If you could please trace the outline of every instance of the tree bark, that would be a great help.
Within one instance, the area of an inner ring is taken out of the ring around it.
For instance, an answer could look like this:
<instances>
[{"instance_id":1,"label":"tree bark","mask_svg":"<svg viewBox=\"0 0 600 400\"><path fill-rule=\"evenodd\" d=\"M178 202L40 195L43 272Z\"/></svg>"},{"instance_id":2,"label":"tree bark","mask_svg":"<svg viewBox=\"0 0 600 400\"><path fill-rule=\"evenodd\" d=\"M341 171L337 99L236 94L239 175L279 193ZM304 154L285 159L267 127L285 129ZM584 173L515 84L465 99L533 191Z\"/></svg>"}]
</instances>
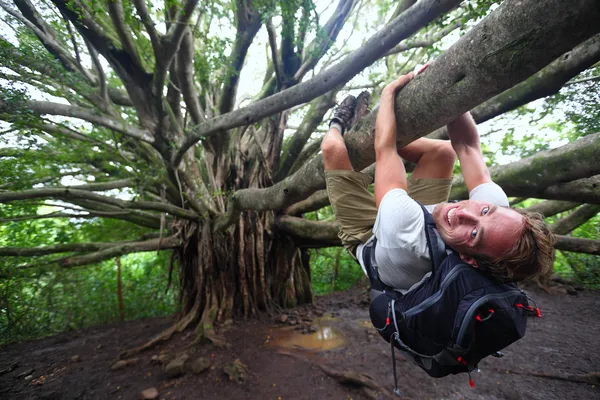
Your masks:
<instances>
[{"instance_id":1,"label":"tree bark","mask_svg":"<svg viewBox=\"0 0 600 400\"><path fill-rule=\"evenodd\" d=\"M542 198L554 200L572 200L583 203L600 204L600 175L596 175L591 177L565 183L554 185L547 188L534 188L526 193L522 194L532 197Z\"/></svg>"},{"instance_id":2,"label":"tree bark","mask_svg":"<svg viewBox=\"0 0 600 400\"><path fill-rule=\"evenodd\" d=\"M562 55L547 66L526 80L477 106L470 112L478 125L495 117L538 99L556 94L568 81L600 60L600 35L595 35L568 52ZM431 134L427 137L441 139L448 139L446 127L442 127Z\"/></svg>"},{"instance_id":3,"label":"tree bark","mask_svg":"<svg viewBox=\"0 0 600 400\"><path fill-rule=\"evenodd\" d=\"M508 196L517 196L522 197L532 193L540 191L553 185L589 177L600 173L600 163L596 162L600 149L600 132L582 138L576 141L555 149L544 151L510 164L497 166L490 168L490 173L494 181L504 189ZM450 198L455 199L464 199L468 197L468 192L461 175L454 178ZM532 195L528 197L538 197Z\"/></svg>"},{"instance_id":4,"label":"tree bark","mask_svg":"<svg viewBox=\"0 0 600 400\"><path fill-rule=\"evenodd\" d=\"M555 247L558 250L596 255L600 255L600 241L588 239L578 238L567 236L562 236L558 235Z\"/></svg>"},{"instance_id":5,"label":"tree bark","mask_svg":"<svg viewBox=\"0 0 600 400\"><path fill-rule=\"evenodd\" d=\"M595 216L600 212L600 205L584 204L568 215L560 219L550 226L552 232L557 235L565 235L571 232L578 227L582 225Z\"/></svg>"},{"instance_id":6,"label":"tree bark","mask_svg":"<svg viewBox=\"0 0 600 400\"><path fill-rule=\"evenodd\" d=\"M582 204L580 203L568 201L560 201L548 200L533 205L525 209L530 212L536 212L542 214L546 218L550 217L562 212L570 210Z\"/></svg>"}]
</instances>

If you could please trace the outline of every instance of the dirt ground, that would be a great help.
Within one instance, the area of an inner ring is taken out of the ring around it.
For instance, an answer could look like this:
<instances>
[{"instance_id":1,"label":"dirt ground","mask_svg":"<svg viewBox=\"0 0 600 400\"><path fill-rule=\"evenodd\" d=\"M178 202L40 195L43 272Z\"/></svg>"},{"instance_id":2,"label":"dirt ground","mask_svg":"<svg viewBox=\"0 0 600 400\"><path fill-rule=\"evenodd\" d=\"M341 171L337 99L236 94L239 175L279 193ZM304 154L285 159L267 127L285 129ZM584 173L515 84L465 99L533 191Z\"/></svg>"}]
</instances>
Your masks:
<instances>
[{"instance_id":1,"label":"dirt ground","mask_svg":"<svg viewBox=\"0 0 600 400\"><path fill-rule=\"evenodd\" d=\"M230 346L218 348L211 344L193 344L194 335L191 330L174 335L172 339L136 356L135 360L121 363L121 368L111 369L119 359L119 351L142 344L172 324L173 318L148 319L95 327L28 342L10 345L0 349L0 399L140 399L145 389L157 389L145 392L147 398L174 399L392 399L393 381L390 348L370 326L364 288L357 287L349 291L318 298L314 305L286 311L286 315L247 321L235 321L230 329L222 334ZM575 295L562 294L550 296L534 287L529 292L543 312L543 318L529 318L526 337L504 351L506 357L485 359L480 364L480 372L472 375L477 386L470 388L465 374L438 379L430 378L422 370L397 356L400 385L404 399L600 399L599 379L600 365L600 323L597 312L600 307L600 292L580 291ZM341 383L343 375L348 382L356 378L374 389ZM187 362L164 371L167 365L183 356L187 356ZM311 329L317 333L301 334L302 325L306 331ZM312 345L314 349L300 349L299 345ZM328 344L334 349L322 350Z\"/></svg>"}]
</instances>

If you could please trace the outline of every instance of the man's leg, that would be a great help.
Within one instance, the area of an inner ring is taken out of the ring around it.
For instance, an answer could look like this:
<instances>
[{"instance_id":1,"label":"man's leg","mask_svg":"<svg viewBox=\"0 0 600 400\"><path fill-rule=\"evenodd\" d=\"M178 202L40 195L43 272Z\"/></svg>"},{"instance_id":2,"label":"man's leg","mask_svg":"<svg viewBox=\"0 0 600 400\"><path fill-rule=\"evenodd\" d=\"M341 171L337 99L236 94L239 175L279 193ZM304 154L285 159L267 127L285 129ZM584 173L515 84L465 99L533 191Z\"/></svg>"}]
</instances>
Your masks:
<instances>
[{"instance_id":1,"label":"man's leg","mask_svg":"<svg viewBox=\"0 0 600 400\"><path fill-rule=\"evenodd\" d=\"M366 242L372 235L372 230L377 214L374 196L367 189L372 180L369 175L355 171L352 166L342 134L337 128L331 128L325 135L321 143L321 147L324 163L325 175L328 195L340 229L339 236L345 248L354 256L357 245Z\"/></svg>"},{"instance_id":2,"label":"man's leg","mask_svg":"<svg viewBox=\"0 0 600 400\"><path fill-rule=\"evenodd\" d=\"M425 138L421 138L398 150L399 155L404 159L417 164L414 170L408 180L408 192L411 197L425 205L437 204L448 200L451 184L456 155L449 141L437 140Z\"/></svg>"},{"instance_id":3,"label":"man's leg","mask_svg":"<svg viewBox=\"0 0 600 400\"><path fill-rule=\"evenodd\" d=\"M398 149L399 155L406 160L416 164L416 166L412 174L416 178L448 179L452 177L454 166L456 159L456 155L450 142L442 140L423 138L419 138L402 148Z\"/></svg>"}]
</instances>

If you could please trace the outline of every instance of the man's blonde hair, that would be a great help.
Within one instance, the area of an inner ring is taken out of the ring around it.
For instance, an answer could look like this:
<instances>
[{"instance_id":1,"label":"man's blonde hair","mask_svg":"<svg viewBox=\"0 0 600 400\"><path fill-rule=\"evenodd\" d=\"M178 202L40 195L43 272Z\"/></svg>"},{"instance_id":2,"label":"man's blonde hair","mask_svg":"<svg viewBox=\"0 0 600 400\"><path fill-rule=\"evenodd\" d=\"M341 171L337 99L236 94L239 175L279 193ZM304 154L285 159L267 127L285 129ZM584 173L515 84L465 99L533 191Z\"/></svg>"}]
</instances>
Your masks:
<instances>
[{"instance_id":1,"label":"man's blonde hair","mask_svg":"<svg viewBox=\"0 0 600 400\"><path fill-rule=\"evenodd\" d=\"M517 234L519 236L512 248L500 257L494 258L484 255L474 255L473 258L477 261L478 267L495 277L503 281L518 281L531 279L548 273L553 269L554 255L554 246L556 239L541 214L528 212L522 209L513 209L523 216L523 228Z\"/></svg>"}]
</instances>

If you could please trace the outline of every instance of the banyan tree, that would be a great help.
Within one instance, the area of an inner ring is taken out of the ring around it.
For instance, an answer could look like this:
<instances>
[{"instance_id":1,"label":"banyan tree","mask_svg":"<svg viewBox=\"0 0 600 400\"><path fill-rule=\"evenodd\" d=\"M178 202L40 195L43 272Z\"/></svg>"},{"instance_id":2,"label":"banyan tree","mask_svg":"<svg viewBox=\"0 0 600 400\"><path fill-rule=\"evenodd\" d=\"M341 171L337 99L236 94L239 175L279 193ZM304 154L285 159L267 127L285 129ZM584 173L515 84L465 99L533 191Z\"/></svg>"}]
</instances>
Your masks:
<instances>
[{"instance_id":1,"label":"banyan tree","mask_svg":"<svg viewBox=\"0 0 600 400\"><path fill-rule=\"evenodd\" d=\"M162 338L195 323L197 334L212 337L214 322L312 301L308 252L313 248L339 245L335 221L313 221L302 216L328 205L318 142L331 110L344 94L366 87L375 99L384 82L412 70L429 56L434 63L396 96L399 146L423 136L444 137L443 126L459 114L471 110L478 124L555 92L600 60L600 3L595 0L508 0L504 1L408 0L373 5L361 0L336 0L325 9L309 0L205 2L194 0L19 0L1 1L3 30L0 40L0 113L3 142L0 152L3 173L0 202L18 205L54 201L59 210L44 218L112 218L146 228L144 236L127 242L65 243L36 248L0 247L0 256L32 256L32 261L21 268L74 268L136 252L172 251L172 267L178 269L182 317ZM600 134L591 134L557 148L540 152L516 162L491 168L493 177L511 197L547 199L535 205L548 216L577 207L556 229L559 250L600 254L600 245L595 241L565 235L598 213L600 205ZM374 168L373 133L376 106L344 136L356 169ZM373 32L362 25L368 7L378 10L382 21L370 37L352 36L354 30ZM466 194L458 176L451 196L462 199ZM245 76L245 69L261 64L261 78ZM342 31L346 42L337 43ZM379 71L369 78L365 71Z\"/></svg>"}]
</instances>

